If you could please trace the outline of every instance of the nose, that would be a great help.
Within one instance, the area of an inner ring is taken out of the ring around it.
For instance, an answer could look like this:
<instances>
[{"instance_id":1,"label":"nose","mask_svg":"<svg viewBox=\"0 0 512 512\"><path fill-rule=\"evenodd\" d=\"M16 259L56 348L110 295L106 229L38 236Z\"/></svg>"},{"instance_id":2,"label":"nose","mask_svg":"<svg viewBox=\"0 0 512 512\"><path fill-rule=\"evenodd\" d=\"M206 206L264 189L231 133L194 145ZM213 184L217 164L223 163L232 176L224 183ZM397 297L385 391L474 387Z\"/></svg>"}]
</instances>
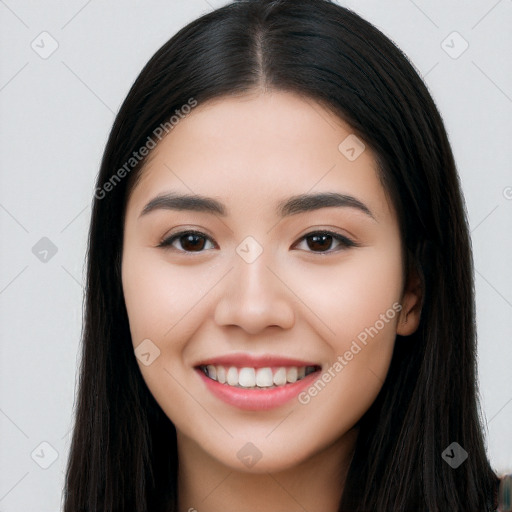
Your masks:
<instances>
[{"instance_id":1,"label":"nose","mask_svg":"<svg viewBox=\"0 0 512 512\"><path fill-rule=\"evenodd\" d=\"M275 326L285 329L291 328L295 320L293 303L294 295L288 287L284 276L281 276L279 271L274 269L266 257L266 251L264 251L256 260L249 263L235 254L233 260L233 269L223 278L223 287L220 291L220 298L215 309L215 322L221 326L237 326L251 334L256 334L270 326Z\"/></svg>"}]
</instances>

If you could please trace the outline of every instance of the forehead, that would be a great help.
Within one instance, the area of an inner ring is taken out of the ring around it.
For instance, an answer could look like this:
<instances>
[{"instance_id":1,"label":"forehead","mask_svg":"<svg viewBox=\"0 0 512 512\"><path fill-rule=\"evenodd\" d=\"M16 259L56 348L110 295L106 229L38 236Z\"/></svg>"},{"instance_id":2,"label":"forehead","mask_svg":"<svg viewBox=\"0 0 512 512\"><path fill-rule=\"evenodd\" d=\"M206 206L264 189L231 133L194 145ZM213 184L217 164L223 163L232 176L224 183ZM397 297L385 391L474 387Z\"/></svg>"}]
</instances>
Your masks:
<instances>
[{"instance_id":1,"label":"forehead","mask_svg":"<svg viewBox=\"0 0 512 512\"><path fill-rule=\"evenodd\" d=\"M293 93L273 91L269 93L253 93L241 96L222 97L197 106L174 126L172 131L155 147L127 206L143 208L143 201L168 190L214 196L231 205L229 213L240 213L244 211L272 207L283 197L311 192L333 191L350 194L369 202L382 216L390 212L388 200L378 177L376 161L369 148L363 146L348 124L313 100ZM346 153L347 147L356 151Z\"/></svg>"}]
</instances>

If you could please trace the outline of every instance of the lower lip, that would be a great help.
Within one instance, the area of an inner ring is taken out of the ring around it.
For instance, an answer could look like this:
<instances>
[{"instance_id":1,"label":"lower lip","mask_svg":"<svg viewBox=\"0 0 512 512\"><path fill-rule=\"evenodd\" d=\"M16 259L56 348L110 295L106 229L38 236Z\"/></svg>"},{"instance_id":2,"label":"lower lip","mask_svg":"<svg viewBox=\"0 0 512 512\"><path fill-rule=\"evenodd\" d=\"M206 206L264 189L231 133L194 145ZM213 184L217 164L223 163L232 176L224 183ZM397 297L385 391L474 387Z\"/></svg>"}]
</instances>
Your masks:
<instances>
[{"instance_id":1,"label":"lower lip","mask_svg":"<svg viewBox=\"0 0 512 512\"><path fill-rule=\"evenodd\" d=\"M317 371L308 375L297 382L274 388L268 389L248 389L235 387L220 383L206 376L200 369L196 369L209 390L217 397L229 404L244 410L269 410L283 405L291 400L318 378L320 371Z\"/></svg>"}]
</instances>

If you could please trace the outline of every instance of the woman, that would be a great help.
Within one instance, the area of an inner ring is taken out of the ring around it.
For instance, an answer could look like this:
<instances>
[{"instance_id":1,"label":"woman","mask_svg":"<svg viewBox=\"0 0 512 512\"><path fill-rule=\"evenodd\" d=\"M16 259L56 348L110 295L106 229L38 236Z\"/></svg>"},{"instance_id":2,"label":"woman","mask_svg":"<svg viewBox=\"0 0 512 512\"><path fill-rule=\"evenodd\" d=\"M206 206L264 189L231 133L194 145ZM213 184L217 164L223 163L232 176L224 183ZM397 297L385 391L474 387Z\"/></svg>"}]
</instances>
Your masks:
<instances>
[{"instance_id":1,"label":"woman","mask_svg":"<svg viewBox=\"0 0 512 512\"><path fill-rule=\"evenodd\" d=\"M151 58L131 89L116 118L98 176L90 232L83 356L76 419L66 479L65 511L283 510L356 511L495 511L499 479L487 460L477 404L473 276L468 227L454 160L439 113L421 80L402 53L379 31L352 12L326 0L256 0L235 2L206 15L184 27Z\"/></svg>"}]
</instances>

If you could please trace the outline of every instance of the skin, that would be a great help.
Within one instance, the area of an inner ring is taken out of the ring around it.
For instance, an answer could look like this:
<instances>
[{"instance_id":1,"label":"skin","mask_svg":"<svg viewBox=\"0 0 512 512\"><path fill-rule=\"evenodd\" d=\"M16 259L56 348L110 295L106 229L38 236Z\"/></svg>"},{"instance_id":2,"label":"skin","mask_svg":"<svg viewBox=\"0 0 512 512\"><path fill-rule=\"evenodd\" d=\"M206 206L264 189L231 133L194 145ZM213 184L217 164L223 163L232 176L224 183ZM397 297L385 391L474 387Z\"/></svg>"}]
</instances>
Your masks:
<instances>
[{"instance_id":1,"label":"skin","mask_svg":"<svg viewBox=\"0 0 512 512\"><path fill-rule=\"evenodd\" d=\"M226 97L198 105L156 147L127 203L122 264L122 281L134 348L148 338L161 352L148 367L137 360L143 377L155 399L176 427L179 456L179 510L238 511L319 510L336 512L357 436L357 422L376 398L389 367L396 334L407 336L416 330L419 320L421 296L416 275L404 280L401 239L396 214L378 178L374 156L368 146L356 160L350 162L337 147L352 131L350 126L312 100L287 92L255 92L241 96ZM295 399L270 411L243 411L214 397L192 367L206 358L239 352L280 355L317 362L325 372L364 330L371 326L397 302L403 307L307 405ZM332 192L352 195L367 206L374 218L352 207L329 207L280 218L275 211L278 202L294 194ZM210 196L224 203L229 215L161 209L139 216L145 205L156 196L169 191ZM303 236L323 229L334 231L358 243L357 247L345 247L334 239L320 249ZM197 229L207 236L197 250L178 238L171 247L157 247L162 240L185 229ZM250 264L240 257L235 248L249 235L262 246L262 254ZM236 455L247 442L253 443L263 456L254 466L246 467Z\"/></svg>"}]
</instances>

